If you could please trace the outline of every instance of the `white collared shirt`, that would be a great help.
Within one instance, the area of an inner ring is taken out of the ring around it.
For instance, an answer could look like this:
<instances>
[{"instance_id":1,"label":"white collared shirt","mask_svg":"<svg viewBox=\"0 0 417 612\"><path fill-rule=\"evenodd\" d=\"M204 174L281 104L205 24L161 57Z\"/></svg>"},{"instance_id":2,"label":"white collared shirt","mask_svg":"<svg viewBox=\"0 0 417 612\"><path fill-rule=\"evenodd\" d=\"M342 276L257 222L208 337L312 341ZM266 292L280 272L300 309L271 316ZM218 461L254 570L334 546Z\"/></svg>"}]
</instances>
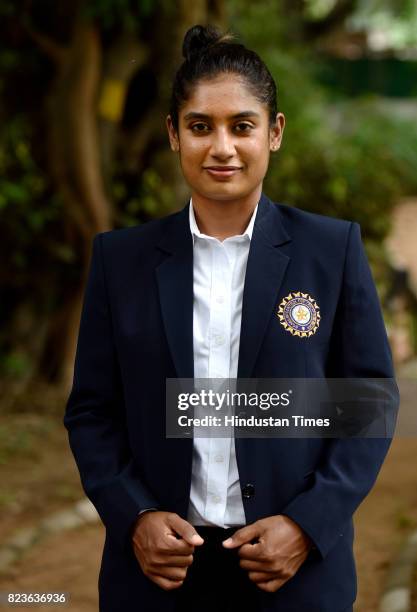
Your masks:
<instances>
[{"instance_id":1,"label":"white collared shirt","mask_svg":"<svg viewBox=\"0 0 417 612\"><path fill-rule=\"evenodd\" d=\"M190 198L189 214L190 230L193 237L193 288L194 292L193 317L194 378L237 378L243 291L247 261L258 205L254 211L244 234L229 237L222 241L200 232L196 222L192 202ZM226 528L246 523L235 450L235 440L232 429L232 436L221 438L208 438L194 437L191 491L187 520L194 525L208 525Z\"/></svg>"}]
</instances>

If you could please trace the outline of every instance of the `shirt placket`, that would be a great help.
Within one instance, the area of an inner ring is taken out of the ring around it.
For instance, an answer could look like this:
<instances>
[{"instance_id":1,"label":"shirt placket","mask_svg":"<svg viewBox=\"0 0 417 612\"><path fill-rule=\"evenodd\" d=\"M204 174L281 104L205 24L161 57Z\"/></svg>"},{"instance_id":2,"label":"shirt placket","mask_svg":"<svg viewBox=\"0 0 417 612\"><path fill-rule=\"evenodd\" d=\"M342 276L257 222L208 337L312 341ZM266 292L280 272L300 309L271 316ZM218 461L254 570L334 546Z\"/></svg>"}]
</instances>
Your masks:
<instances>
[{"instance_id":1,"label":"shirt placket","mask_svg":"<svg viewBox=\"0 0 417 612\"><path fill-rule=\"evenodd\" d=\"M212 268L210 298L209 358L209 378L228 378L230 371L231 312L232 292L232 278L233 268L223 243L216 240L211 242L212 250ZM231 438L230 436L219 438L211 437L210 442L208 460L207 499L207 514L210 521L217 524L224 525L224 521L227 502L229 467L231 444Z\"/></svg>"}]
</instances>

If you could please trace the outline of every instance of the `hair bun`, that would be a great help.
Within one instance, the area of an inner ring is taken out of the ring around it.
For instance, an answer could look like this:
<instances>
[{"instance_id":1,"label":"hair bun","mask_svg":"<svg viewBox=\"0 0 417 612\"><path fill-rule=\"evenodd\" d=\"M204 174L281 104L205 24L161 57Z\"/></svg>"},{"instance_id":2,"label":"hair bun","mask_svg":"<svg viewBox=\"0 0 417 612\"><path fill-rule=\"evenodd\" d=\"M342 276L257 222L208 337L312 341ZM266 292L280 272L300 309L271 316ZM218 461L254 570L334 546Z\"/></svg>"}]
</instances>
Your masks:
<instances>
[{"instance_id":1,"label":"hair bun","mask_svg":"<svg viewBox=\"0 0 417 612\"><path fill-rule=\"evenodd\" d=\"M182 53L184 58L188 61L193 56L205 50L216 42L227 41L233 37L229 34L223 35L217 27L209 25L207 26L195 25L188 30L185 35L182 47Z\"/></svg>"}]
</instances>

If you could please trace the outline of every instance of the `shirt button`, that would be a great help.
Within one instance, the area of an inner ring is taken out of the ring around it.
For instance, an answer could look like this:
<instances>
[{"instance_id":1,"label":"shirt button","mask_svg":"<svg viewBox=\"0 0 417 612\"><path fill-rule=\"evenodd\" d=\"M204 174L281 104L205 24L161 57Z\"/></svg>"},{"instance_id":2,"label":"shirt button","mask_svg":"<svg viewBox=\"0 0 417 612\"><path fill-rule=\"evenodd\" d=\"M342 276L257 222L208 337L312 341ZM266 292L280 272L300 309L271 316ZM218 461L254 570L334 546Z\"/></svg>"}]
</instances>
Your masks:
<instances>
[{"instance_id":1,"label":"shirt button","mask_svg":"<svg viewBox=\"0 0 417 612\"><path fill-rule=\"evenodd\" d=\"M222 295L217 296L217 300L216 298L217 303L221 304L224 303L224 296Z\"/></svg>"},{"instance_id":2,"label":"shirt button","mask_svg":"<svg viewBox=\"0 0 417 612\"><path fill-rule=\"evenodd\" d=\"M221 502L221 497L216 495L214 495L213 494L212 499L214 503L218 503Z\"/></svg>"},{"instance_id":3,"label":"shirt button","mask_svg":"<svg viewBox=\"0 0 417 612\"><path fill-rule=\"evenodd\" d=\"M221 463L219 462L223 462L224 459L222 455L218 455L215 457L215 461Z\"/></svg>"},{"instance_id":4,"label":"shirt button","mask_svg":"<svg viewBox=\"0 0 417 612\"><path fill-rule=\"evenodd\" d=\"M224 344L225 339L223 335L220 334L215 336L215 344L218 346L220 346Z\"/></svg>"}]
</instances>

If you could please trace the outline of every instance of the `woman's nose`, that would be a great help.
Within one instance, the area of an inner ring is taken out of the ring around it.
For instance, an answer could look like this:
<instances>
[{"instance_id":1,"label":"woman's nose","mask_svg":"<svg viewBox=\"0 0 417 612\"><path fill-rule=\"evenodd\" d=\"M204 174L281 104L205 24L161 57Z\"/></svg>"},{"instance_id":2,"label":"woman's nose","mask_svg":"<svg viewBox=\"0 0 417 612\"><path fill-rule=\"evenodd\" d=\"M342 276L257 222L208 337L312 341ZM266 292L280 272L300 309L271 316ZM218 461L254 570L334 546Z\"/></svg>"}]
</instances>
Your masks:
<instances>
[{"instance_id":1,"label":"woman's nose","mask_svg":"<svg viewBox=\"0 0 417 612\"><path fill-rule=\"evenodd\" d=\"M214 132L213 135L211 147L211 151L212 155L217 156L222 156L226 157L229 156L234 155L235 151L233 135L229 133L226 129L219 129Z\"/></svg>"}]
</instances>

